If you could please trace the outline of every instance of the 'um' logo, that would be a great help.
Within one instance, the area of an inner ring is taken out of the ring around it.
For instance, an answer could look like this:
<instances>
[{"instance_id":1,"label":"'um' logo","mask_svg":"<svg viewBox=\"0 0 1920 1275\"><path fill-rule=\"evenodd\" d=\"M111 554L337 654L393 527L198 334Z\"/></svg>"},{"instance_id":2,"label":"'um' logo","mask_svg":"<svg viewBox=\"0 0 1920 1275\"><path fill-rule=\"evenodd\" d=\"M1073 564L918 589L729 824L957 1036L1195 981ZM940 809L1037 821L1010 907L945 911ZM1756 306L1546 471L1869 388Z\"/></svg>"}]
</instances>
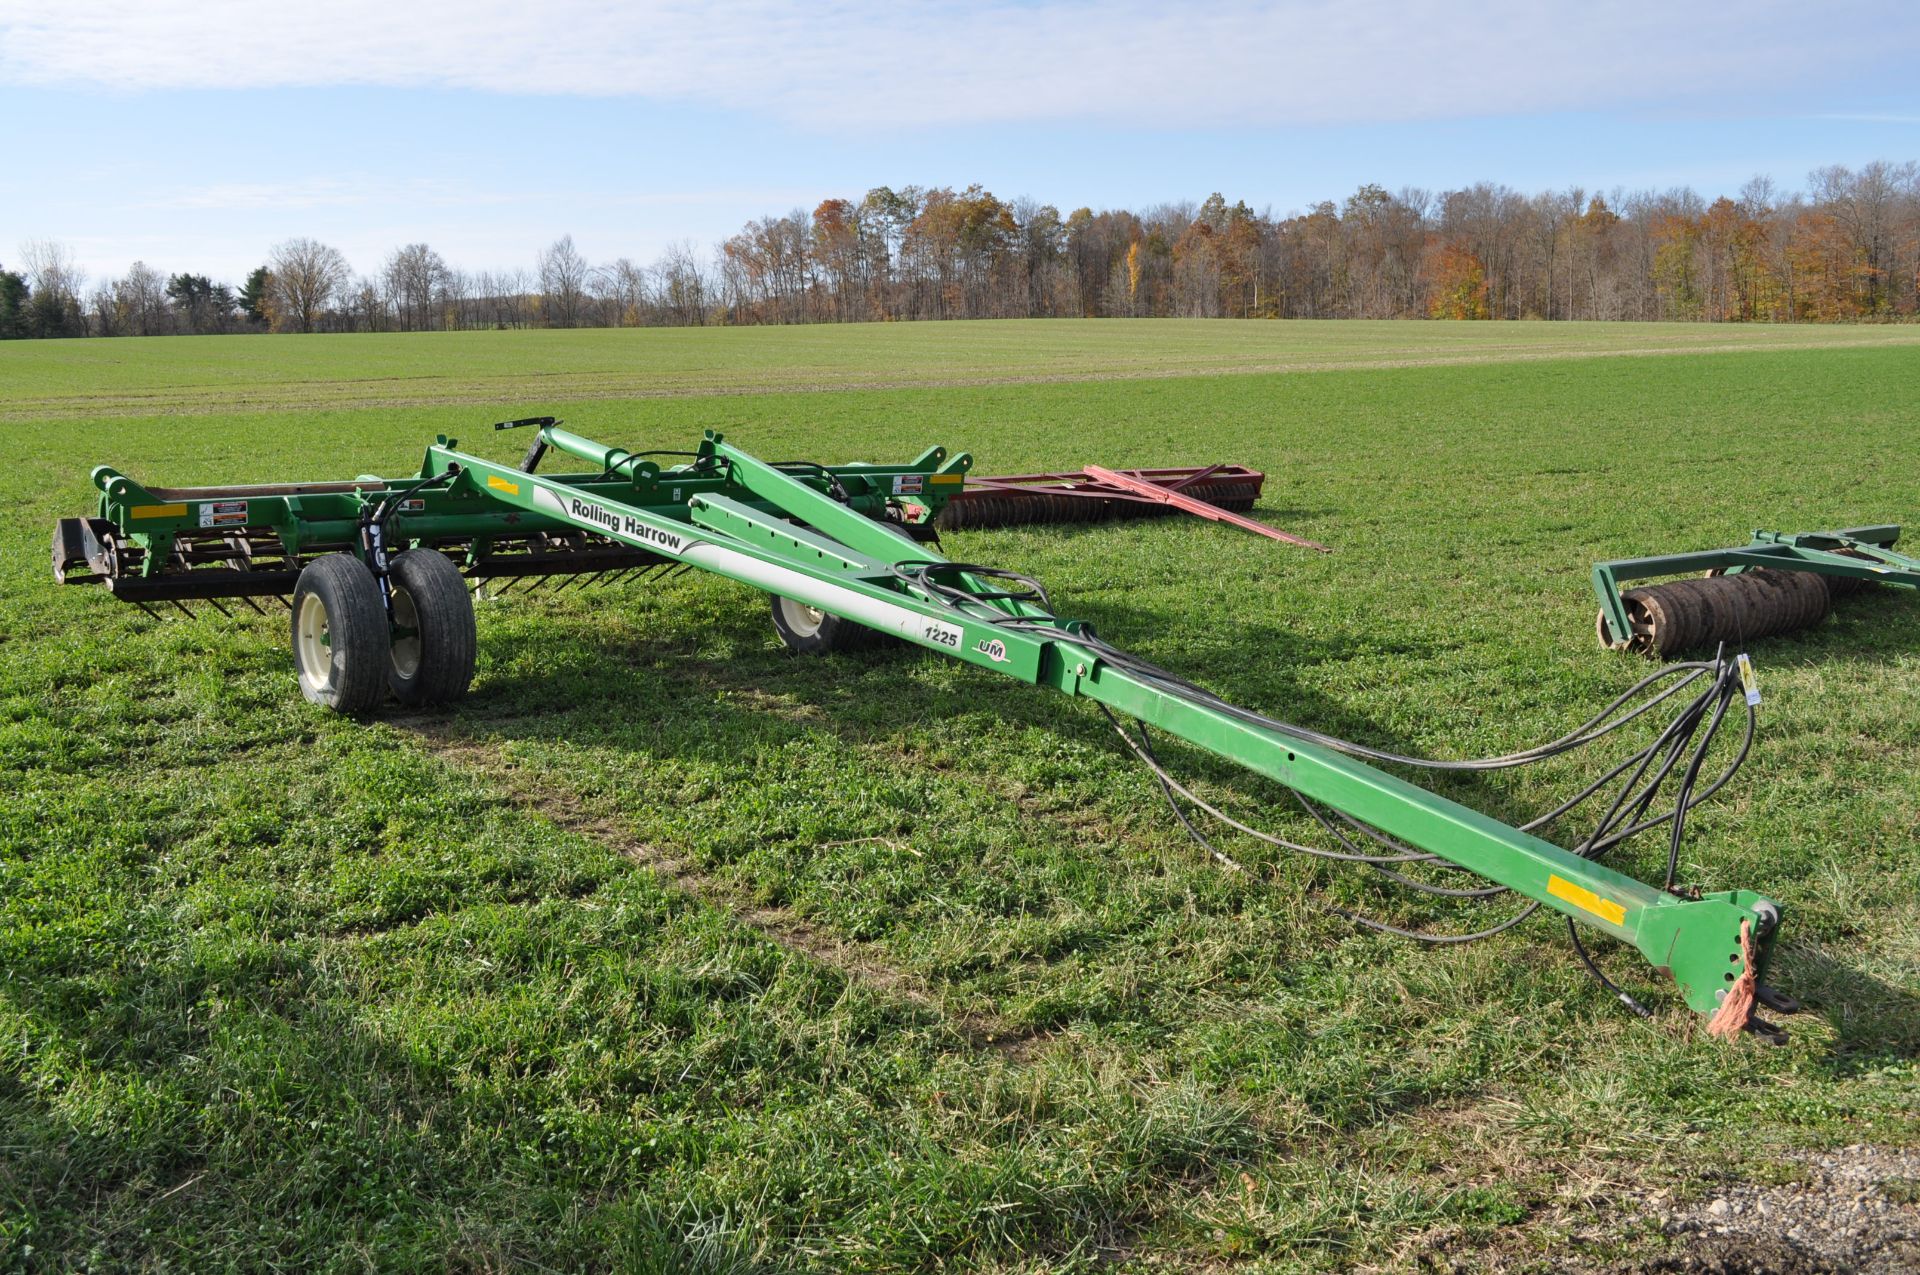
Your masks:
<instances>
[{"instance_id":1,"label":"'um' logo","mask_svg":"<svg viewBox=\"0 0 1920 1275\"><path fill-rule=\"evenodd\" d=\"M982 639L974 648L976 652L985 656L992 661L998 663L1007 662L1009 658L1006 647L1002 641L997 639Z\"/></svg>"}]
</instances>

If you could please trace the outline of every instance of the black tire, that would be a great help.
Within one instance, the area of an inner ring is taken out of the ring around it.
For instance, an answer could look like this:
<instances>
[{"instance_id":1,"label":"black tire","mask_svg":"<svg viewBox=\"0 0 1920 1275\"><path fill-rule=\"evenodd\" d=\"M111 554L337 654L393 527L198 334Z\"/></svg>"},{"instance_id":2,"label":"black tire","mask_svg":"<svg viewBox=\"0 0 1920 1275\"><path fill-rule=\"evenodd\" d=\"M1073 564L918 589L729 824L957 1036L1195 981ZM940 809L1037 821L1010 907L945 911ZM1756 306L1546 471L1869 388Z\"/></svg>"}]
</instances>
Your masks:
<instances>
[{"instance_id":1,"label":"black tire","mask_svg":"<svg viewBox=\"0 0 1920 1275\"><path fill-rule=\"evenodd\" d=\"M378 585L368 568L351 554L339 553L319 557L305 567L297 578L292 604L291 637L295 665L302 694L308 700L349 716L371 712L387 692L386 672L389 661L389 624Z\"/></svg>"},{"instance_id":2,"label":"black tire","mask_svg":"<svg viewBox=\"0 0 1920 1275\"><path fill-rule=\"evenodd\" d=\"M393 594L392 639L386 679L396 699L408 706L452 703L465 695L473 677L477 651L477 633L471 597L457 567L443 554L430 548L405 551L390 559L388 580Z\"/></svg>"},{"instance_id":3,"label":"black tire","mask_svg":"<svg viewBox=\"0 0 1920 1275\"><path fill-rule=\"evenodd\" d=\"M883 635L855 622L809 607L802 603L774 594L770 599L774 628L786 646L797 653L813 655L871 650L883 642Z\"/></svg>"}]
</instances>

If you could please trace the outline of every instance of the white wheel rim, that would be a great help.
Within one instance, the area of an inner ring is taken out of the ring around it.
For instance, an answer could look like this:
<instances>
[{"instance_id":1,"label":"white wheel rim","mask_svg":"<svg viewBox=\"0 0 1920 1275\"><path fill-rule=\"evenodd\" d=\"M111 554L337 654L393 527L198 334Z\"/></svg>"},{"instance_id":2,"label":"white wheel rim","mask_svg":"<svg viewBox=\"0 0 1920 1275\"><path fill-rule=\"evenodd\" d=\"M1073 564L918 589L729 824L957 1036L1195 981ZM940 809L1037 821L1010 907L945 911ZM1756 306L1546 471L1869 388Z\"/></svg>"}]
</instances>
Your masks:
<instances>
[{"instance_id":1,"label":"white wheel rim","mask_svg":"<svg viewBox=\"0 0 1920 1275\"><path fill-rule=\"evenodd\" d=\"M395 631L390 646L390 658L392 669L399 678L410 680L419 672L422 652L417 610L409 594L403 589L394 586L391 595L391 618Z\"/></svg>"},{"instance_id":2,"label":"white wheel rim","mask_svg":"<svg viewBox=\"0 0 1920 1275\"><path fill-rule=\"evenodd\" d=\"M306 688L315 693L323 692L331 682L332 651L328 616L325 604L316 593L308 593L301 603L296 630L296 642L299 658L301 680Z\"/></svg>"},{"instance_id":3,"label":"white wheel rim","mask_svg":"<svg viewBox=\"0 0 1920 1275\"><path fill-rule=\"evenodd\" d=\"M809 638L817 635L826 619L826 612L785 597L779 599L783 616L788 628L798 637Z\"/></svg>"}]
</instances>

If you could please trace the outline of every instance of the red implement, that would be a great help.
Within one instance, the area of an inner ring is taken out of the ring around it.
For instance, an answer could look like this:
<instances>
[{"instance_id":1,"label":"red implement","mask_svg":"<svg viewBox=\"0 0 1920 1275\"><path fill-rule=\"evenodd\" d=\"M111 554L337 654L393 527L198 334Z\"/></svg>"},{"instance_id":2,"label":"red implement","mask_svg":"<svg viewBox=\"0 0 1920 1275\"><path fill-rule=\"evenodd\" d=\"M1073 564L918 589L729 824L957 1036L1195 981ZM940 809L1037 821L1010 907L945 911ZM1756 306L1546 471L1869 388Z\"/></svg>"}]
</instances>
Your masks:
<instances>
[{"instance_id":1,"label":"red implement","mask_svg":"<svg viewBox=\"0 0 1920 1275\"><path fill-rule=\"evenodd\" d=\"M1085 470L1066 473L1044 473L1002 476L969 476L959 500L974 492L999 494L1073 497L1111 502L1148 503L1139 496L1093 479ZM1240 499L1248 488L1256 498L1265 475L1242 466L1221 464L1203 467L1129 470L1158 486L1178 490L1190 487L1215 494L1219 500Z\"/></svg>"},{"instance_id":2,"label":"red implement","mask_svg":"<svg viewBox=\"0 0 1920 1275\"><path fill-rule=\"evenodd\" d=\"M1116 471L1093 465L1086 465L1082 472L1102 483L1126 491L1142 499L1171 506L1193 515L1215 521L1224 522L1272 539L1322 552L1331 552L1327 547L1266 525L1254 519L1228 511L1136 474Z\"/></svg>"}]
</instances>

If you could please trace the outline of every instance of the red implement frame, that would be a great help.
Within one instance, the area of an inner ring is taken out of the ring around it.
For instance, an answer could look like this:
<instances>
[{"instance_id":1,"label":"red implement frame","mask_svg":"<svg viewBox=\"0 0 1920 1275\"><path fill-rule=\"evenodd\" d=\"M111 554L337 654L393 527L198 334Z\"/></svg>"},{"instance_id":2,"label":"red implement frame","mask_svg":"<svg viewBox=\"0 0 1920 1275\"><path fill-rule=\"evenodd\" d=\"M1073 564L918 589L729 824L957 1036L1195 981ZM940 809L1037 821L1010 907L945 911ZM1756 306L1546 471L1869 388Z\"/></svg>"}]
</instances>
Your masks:
<instances>
[{"instance_id":1,"label":"red implement frame","mask_svg":"<svg viewBox=\"0 0 1920 1275\"><path fill-rule=\"evenodd\" d=\"M1164 485L1144 476L1147 471L1122 472L1088 464L1083 472L1100 482L1133 494L1138 499L1168 505L1199 517L1227 523L1269 538L1322 552L1331 552L1327 547L1266 525L1256 520L1228 511L1184 493L1179 489L1187 483Z\"/></svg>"},{"instance_id":2,"label":"red implement frame","mask_svg":"<svg viewBox=\"0 0 1920 1275\"><path fill-rule=\"evenodd\" d=\"M1012 497L1065 497L1092 501L1110 510L1115 504L1156 506L1228 523L1273 539L1328 553L1328 548L1219 507L1209 496L1230 504L1245 500L1248 487L1257 500L1266 476L1260 471L1237 465L1218 464L1203 467L1115 470L1090 465L1080 471L967 478L963 489L948 502L963 504Z\"/></svg>"},{"instance_id":3,"label":"red implement frame","mask_svg":"<svg viewBox=\"0 0 1920 1275\"><path fill-rule=\"evenodd\" d=\"M982 477L968 476L963 492L954 499L966 499L968 493L978 490L1013 495L1039 494L1146 503L1161 503L1131 490L1099 480L1086 471ZM1125 472L1166 490L1215 488L1251 484L1257 491L1264 481L1264 473L1243 466L1222 464L1213 466L1130 470Z\"/></svg>"}]
</instances>

